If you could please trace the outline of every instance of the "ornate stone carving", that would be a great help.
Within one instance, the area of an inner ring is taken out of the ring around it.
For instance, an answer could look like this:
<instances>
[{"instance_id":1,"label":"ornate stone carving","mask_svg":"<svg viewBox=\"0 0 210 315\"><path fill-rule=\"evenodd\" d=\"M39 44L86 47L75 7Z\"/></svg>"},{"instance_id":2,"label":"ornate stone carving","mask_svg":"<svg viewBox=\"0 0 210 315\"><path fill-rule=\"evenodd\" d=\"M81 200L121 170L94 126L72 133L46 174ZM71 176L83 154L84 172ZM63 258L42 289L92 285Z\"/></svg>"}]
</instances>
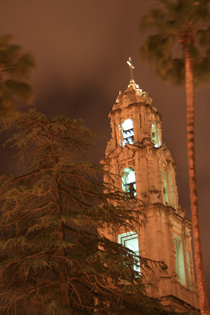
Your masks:
<instances>
[{"instance_id":1,"label":"ornate stone carving","mask_svg":"<svg viewBox=\"0 0 210 315\"><path fill-rule=\"evenodd\" d=\"M119 172L120 175L121 173L121 171L126 167L126 163L121 163L123 164L119 164L118 168Z\"/></svg>"},{"instance_id":2,"label":"ornate stone carving","mask_svg":"<svg viewBox=\"0 0 210 315\"><path fill-rule=\"evenodd\" d=\"M113 152L116 146L115 142L116 142L112 137L108 142L105 152L106 157L112 152Z\"/></svg>"},{"instance_id":3,"label":"ornate stone carving","mask_svg":"<svg viewBox=\"0 0 210 315\"><path fill-rule=\"evenodd\" d=\"M130 166L135 166L135 161L134 160L128 161L127 165L128 164Z\"/></svg>"},{"instance_id":4,"label":"ornate stone carving","mask_svg":"<svg viewBox=\"0 0 210 315\"><path fill-rule=\"evenodd\" d=\"M160 202L161 192L158 190L153 189L149 191L148 190L149 203L153 204L158 203Z\"/></svg>"},{"instance_id":5,"label":"ornate stone carving","mask_svg":"<svg viewBox=\"0 0 210 315\"><path fill-rule=\"evenodd\" d=\"M180 206L178 209L178 214L182 217L184 218L187 210L183 209L182 210Z\"/></svg>"},{"instance_id":6,"label":"ornate stone carving","mask_svg":"<svg viewBox=\"0 0 210 315\"><path fill-rule=\"evenodd\" d=\"M120 153L118 158L118 162L123 162L121 161L127 160L133 157L134 155L134 154L133 150L130 149L126 146L125 146L121 153Z\"/></svg>"}]
</instances>

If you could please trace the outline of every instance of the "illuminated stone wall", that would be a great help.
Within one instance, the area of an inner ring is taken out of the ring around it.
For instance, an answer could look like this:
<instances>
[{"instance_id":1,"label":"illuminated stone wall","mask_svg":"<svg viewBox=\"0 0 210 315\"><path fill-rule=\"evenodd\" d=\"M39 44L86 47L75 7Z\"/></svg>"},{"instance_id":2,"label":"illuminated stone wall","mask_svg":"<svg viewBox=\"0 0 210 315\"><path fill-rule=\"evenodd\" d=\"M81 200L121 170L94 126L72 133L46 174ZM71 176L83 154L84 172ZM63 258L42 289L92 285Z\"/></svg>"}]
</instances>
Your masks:
<instances>
[{"instance_id":1,"label":"illuminated stone wall","mask_svg":"<svg viewBox=\"0 0 210 315\"><path fill-rule=\"evenodd\" d=\"M151 96L141 90L132 79L125 92L120 92L109 114L111 129L111 138L107 145L104 158L101 162L108 171L117 175L116 186L124 191L126 198L130 198L131 203L134 197L140 199L139 211L146 213L146 224L142 228L137 227L135 231L130 231L138 237L140 255L158 261L164 261L168 267L165 272L155 268L154 273L148 273L145 278L155 284L157 288L150 288L149 293L155 297L161 298L163 304L171 305L183 311L192 307L198 310L199 306L197 287L194 274L190 233L191 229L191 222L185 216L185 211L178 205L178 193L176 181L175 162L170 152L162 140L161 115L153 105ZM118 231L103 231L109 238L117 242L126 231L122 229ZM108 182L108 177L103 179Z\"/></svg>"}]
</instances>

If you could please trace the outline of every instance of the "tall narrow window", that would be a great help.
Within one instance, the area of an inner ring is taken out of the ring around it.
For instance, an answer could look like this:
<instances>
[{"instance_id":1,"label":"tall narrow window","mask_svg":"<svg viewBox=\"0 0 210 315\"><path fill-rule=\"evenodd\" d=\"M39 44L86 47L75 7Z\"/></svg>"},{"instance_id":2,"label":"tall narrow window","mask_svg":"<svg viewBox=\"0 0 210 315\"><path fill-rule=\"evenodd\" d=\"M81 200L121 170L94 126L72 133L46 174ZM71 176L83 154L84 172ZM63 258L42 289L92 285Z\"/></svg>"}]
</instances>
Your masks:
<instances>
[{"instance_id":1,"label":"tall narrow window","mask_svg":"<svg viewBox=\"0 0 210 315\"><path fill-rule=\"evenodd\" d=\"M182 285L186 286L185 270L184 263L184 258L183 251L182 242L180 237L174 234L173 233L173 238L175 247L175 251L176 265L176 272L178 276L178 280Z\"/></svg>"},{"instance_id":2,"label":"tall narrow window","mask_svg":"<svg viewBox=\"0 0 210 315\"><path fill-rule=\"evenodd\" d=\"M152 122L152 142L153 142L155 147L157 148L160 147L161 144L160 141L159 129L160 128L156 127L156 123L154 122Z\"/></svg>"},{"instance_id":3,"label":"tall narrow window","mask_svg":"<svg viewBox=\"0 0 210 315\"><path fill-rule=\"evenodd\" d=\"M125 193L126 197L129 198L135 198L137 194L136 193L136 182L135 171L131 168L127 167L129 168L125 168L122 173L122 188Z\"/></svg>"},{"instance_id":4,"label":"tall narrow window","mask_svg":"<svg viewBox=\"0 0 210 315\"><path fill-rule=\"evenodd\" d=\"M174 197L174 189L172 175L172 171L170 168L169 177L169 189L170 199L170 203L172 206L173 207L175 206Z\"/></svg>"},{"instance_id":5,"label":"tall narrow window","mask_svg":"<svg viewBox=\"0 0 210 315\"><path fill-rule=\"evenodd\" d=\"M161 133L159 121L157 123L157 129L156 127L157 131L157 147L160 147L161 145Z\"/></svg>"},{"instance_id":6,"label":"tall narrow window","mask_svg":"<svg viewBox=\"0 0 210 315\"><path fill-rule=\"evenodd\" d=\"M167 187L167 183L165 173L162 169L161 171L162 173L163 187L163 193L164 199L168 204L168 200Z\"/></svg>"},{"instance_id":7,"label":"tall narrow window","mask_svg":"<svg viewBox=\"0 0 210 315\"><path fill-rule=\"evenodd\" d=\"M123 139L123 148L127 142L129 144L134 144L134 136L133 125L133 121L130 119L128 119L124 121L122 125Z\"/></svg>"},{"instance_id":8,"label":"tall narrow window","mask_svg":"<svg viewBox=\"0 0 210 315\"><path fill-rule=\"evenodd\" d=\"M157 142L157 139L156 126L154 122L152 122L152 140L154 144L155 146Z\"/></svg>"},{"instance_id":9,"label":"tall narrow window","mask_svg":"<svg viewBox=\"0 0 210 315\"><path fill-rule=\"evenodd\" d=\"M139 253L139 247L138 236L136 232L132 231L118 235L118 243L119 243L123 245L134 252L138 257ZM137 265L134 266L134 270L140 273L140 262L138 258L137 261Z\"/></svg>"},{"instance_id":10,"label":"tall narrow window","mask_svg":"<svg viewBox=\"0 0 210 315\"><path fill-rule=\"evenodd\" d=\"M190 259L188 247L187 238L185 235L185 243L186 257L186 261L188 274L190 286L190 290L194 289L193 288L191 284L191 272Z\"/></svg>"}]
</instances>

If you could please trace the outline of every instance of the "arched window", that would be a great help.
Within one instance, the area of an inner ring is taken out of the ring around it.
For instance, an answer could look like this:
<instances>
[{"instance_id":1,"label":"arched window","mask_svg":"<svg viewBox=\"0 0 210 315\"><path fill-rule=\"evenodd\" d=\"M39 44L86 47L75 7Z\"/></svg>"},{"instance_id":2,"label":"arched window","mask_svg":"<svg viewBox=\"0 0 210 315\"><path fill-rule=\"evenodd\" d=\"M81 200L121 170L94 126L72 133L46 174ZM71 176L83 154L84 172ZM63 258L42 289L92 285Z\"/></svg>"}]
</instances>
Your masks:
<instances>
[{"instance_id":1,"label":"arched window","mask_svg":"<svg viewBox=\"0 0 210 315\"><path fill-rule=\"evenodd\" d=\"M123 147L124 147L126 143L133 144L134 144L134 136L133 125L133 121L130 119L126 119L128 120L125 120L122 124L123 141Z\"/></svg>"},{"instance_id":2,"label":"arched window","mask_svg":"<svg viewBox=\"0 0 210 315\"><path fill-rule=\"evenodd\" d=\"M136 182L135 171L131 168L128 167L124 169L122 173L122 188L128 198L135 198L136 196Z\"/></svg>"},{"instance_id":3,"label":"arched window","mask_svg":"<svg viewBox=\"0 0 210 315\"><path fill-rule=\"evenodd\" d=\"M162 172L163 186L163 193L164 199L168 204L168 200L167 187L167 183L165 173L162 169L161 172Z\"/></svg>"}]
</instances>

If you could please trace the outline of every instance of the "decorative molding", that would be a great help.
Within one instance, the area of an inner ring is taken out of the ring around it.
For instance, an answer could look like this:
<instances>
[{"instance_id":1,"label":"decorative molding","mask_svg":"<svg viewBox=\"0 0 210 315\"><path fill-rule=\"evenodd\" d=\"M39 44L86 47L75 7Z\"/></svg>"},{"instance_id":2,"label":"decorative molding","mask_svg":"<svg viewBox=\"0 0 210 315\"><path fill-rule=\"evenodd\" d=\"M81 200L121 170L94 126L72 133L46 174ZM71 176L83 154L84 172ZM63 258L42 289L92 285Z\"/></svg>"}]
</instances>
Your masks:
<instances>
[{"instance_id":1,"label":"decorative molding","mask_svg":"<svg viewBox=\"0 0 210 315\"><path fill-rule=\"evenodd\" d=\"M136 167L135 166L135 160L131 160L130 162L129 160L127 164L130 166Z\"/></svg>"},{"instance_id":2,"label":"decorative molding","mask_svg":"<svg viewBox=\"0 0 210 315\"><path fill-rule=\"evenodd\" d=\"M130 149L126 146L125 146L122 151L119 155L119 156L117 160L119 163L125 160L127 160L133 158L134 154L133 150Z\"/></svg>"},{"instance_id":3,"label":"decorative molding","mask_svg":"<svg viewBox=\"0 0 210 315\"><path fill-rule=\"evenodd\" d=\"M184 218L187 210L179 208L178 209L178 214L183 218Z\"/></svg>"},{"instance_id":4,"label":"decorative molding","mask_svg":"<svg viewBox=\"0 0 210 315\"><path fill-rule=\"evenodd\" d=\"M119 174L121 174L122 171L125 167L126 169L127 164L126 166L126 163L123 163L118 165Z\"/></svg>"}]
</instances>

